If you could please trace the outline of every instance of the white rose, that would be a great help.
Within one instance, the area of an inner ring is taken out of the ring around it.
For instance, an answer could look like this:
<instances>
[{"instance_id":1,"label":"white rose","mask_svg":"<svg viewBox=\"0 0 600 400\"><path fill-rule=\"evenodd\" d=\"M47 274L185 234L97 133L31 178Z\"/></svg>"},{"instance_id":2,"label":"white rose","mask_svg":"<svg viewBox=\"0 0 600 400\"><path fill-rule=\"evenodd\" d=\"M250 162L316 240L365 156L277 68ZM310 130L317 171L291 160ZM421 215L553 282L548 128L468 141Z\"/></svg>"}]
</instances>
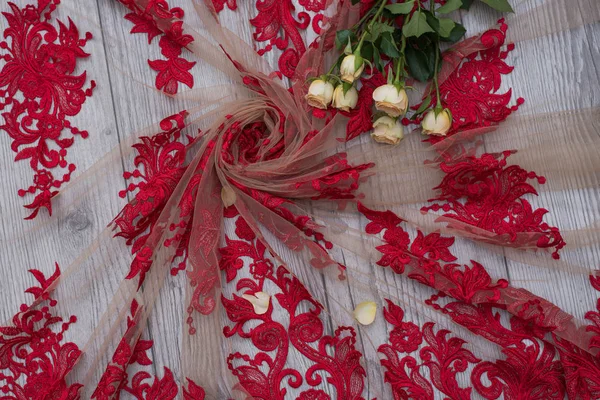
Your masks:
<instances>
[{"instance_id":1,"label":"white rose","mask_svg":"<svg viewBox=\"0 0 600 400\"><path fill-rule=\"evenodd\" d=\"M402 140L404 136L403 131L403 126L399 120L392 118L388 116L382 116L376 120L373 124L374 131L370 134L374 140L380 143L393 144L393 145L397 144Z\"/></svg>"},{"instance_id":2,"label":"white rose","mask_svg":"<svg viewBox=\"0 0 600 400\"><path fill-rule=\"evenodd\" d=\"M259 315L265 314L268 310L270 301L270 295L264 292L256 292L254 295L244 294L241 297L248 301L253 305L254 312Z\"/></svg>"},{"instance_id":3,"label":"white rose","mask_svg":"<svg viewBox=\"0 0 600 400\"><path fill-rule=\"evenodd\" d=\"M327 109L332 100L333 96L334 88L332 84L326 81L319 79L312 82L305 97L309 105L316 108L323 109Z\"/></svg>"},{"instance_id":4,"label":"white rose","mask_svg":"<svg viewBox=\"0 0 600 400\"><path fill-rule=\"evenodd\" d=\"M434 110L430 110L425 116L422 122L423 133L428 135L432 135L445 136L450 129L452 124L452 119L451 114L448 109L444 109L436 116Z\"/></svg>"},{"instance_id":5,"label":"white rose","mask_svg":"<svg viewBox=\"0 0 600 400\"><path fill-rule=\"evenodd\" d=\"M376 315L377 306L375 302L370 301L366 301L358 304L355 309L353 314L355 319L362 325L369 325L374 322Z\"/></svg>"},{"instance_id":6,"label":"white rose","mask_svg":"<svg viewBox=\"0 0 600 400\"><path fill-rule=\"evenodd\" d=\"M408 97L405 90L403 89L398 90L394 85L386 84L375 89L373 93L373 100L375 101L376 109L385 112L392 117L397 117L406 113L408 106Z\"/></svg>"},{"instance_id":7,"label":"white rose","mask_svg":"<svg viewBox=\"0 0 600 400\"><path fill-rule=\"evenodd\" d=\"M361 57L357 62L357 56L350 54L345 57L342 62L340 67L341 79L346 82L353 83L362 73L364 69L364 62ZM356 65L358 61L359 65Z\"/></svg>"},{"instance_id":8,"label":"white rose","mask_svg":"<svg viewBox=\"0 0 600 400\"><path fill-rule=\"evenodd\" d=\"M358 92L355 87L351 87L344 95L343 85L338 85L335 89L333 93L333 97L332 106L338 109L345 111L349 111L357 106L358 98Z\"/></svg>"}]
</instances>

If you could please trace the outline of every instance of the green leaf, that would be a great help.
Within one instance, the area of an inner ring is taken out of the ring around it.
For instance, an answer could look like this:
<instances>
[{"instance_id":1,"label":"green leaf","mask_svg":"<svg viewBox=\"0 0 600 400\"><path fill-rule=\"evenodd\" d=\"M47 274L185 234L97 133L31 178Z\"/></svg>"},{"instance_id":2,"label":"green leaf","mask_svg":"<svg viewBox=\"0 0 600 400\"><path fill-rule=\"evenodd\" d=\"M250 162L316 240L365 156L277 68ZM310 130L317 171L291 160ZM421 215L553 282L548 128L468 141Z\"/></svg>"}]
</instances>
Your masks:
<instances>
[{"instance_id":1,"label":"green leaf","mask_svg":"<svg viewBox=\"0 0 600 400\"><path fill-rule=\"evenodd\" d=\"M338 58L336 62L336 66L335 68L339 70L344 59L346 55L345 54L341 54Z\"/></svg>"},{"instance_id":2,"label":"green leaf","mask_svg":"<svg viewBox=\"0 0 600 400\"><path fill-rule=\"evenodd\" d=\"M369 60L373 60L374 52L374 47L373 43L369 42L364 42L361 48L361 55L364 59Z\"/></svg>"},{"instance_id":3,"label":"green leaf","mask_svg":"<svg viewBox=\"0 0 600 400\"><path fill-rule=\"evenodd\" d=\"M337 49L341 51L345 48L348 43L349 39L351 42L353 37L354 36L352 31L348 29L344 30L336 31L335 45Z\"/></svg>"},{"instance_id":4,"label":"green leaf","mask_svg":"<svg viewBox=\"0 0 600 400\"><path fill-rule=\"evenodd\" d=\"M427 19L425 14L420 11L416 11L413 15L408 22L404 24L403 28L403 32L406 37L419 37L423 34L429 32L435 32L427 22Z\"/></svg>"},{"instance_id":5,"label":"green leaf","mask_svg":"<svg viewBox=\"0 0 600 400\"><path fill-rule=\"evenodd\" d=\"M376 41L382 33L388 32L390 33L394 32L395 28L387 24L378 22L375 22L373 25L369 34L368 40L372 42Z\"/></svg>"},{"instance_id":6,"label":"green leaf","mask_svg":"<svg viewBox=\"0 0 600 400\"><path fill-rule=\"evenodd\" d=\"M450 34L447 38L442 38L443 40L448 42L455 43L459 41L465 34L466 30L463 25L459 23L455 23L455 25Z\"/></svg>"},{"instance_id":7,"label":"green leaf","mask_svg":"<svg viewBox=\"0 0 600 400\"><path fill-rule=\"evenodd\" d=\"M384 54L393 59L400 57L401 53L394 42L390 34L383 35L381 40L380 49Z\"/></svg>"},{"instance_id":8,"label":"green leaf","mask_svg":"<svg viewBox=\"0 0 600 400\"><path fill-rule=\"evenodd\" d=\"M383 65L380 53L377 47L374 47L373 50L373 62L378 71L380 71L380 72L384 70L384 65Z\"/></svg>"},{"instance_id":9,"label":"green leaf","mask_svg":"<svg viewBox=\"0 0 600 400\"><path fill-rule=\"evenodd\" d=\"M360 67L364 64L364 59L359 54L355 54L354 63L354 67L355 71L358 71Z\"/></svg>"},{"instance_id":10,"label":"green leaf","mask_svg":"<svg viewBox=\"0 0 600 400\"><path fill-rule=\"evenodd\" d=\"M469 10L474 0L462 0L462 4L461 9Z\"/></svg>"},{"instance_id":11,"label":"green leaf","mask_svg":"<svg viewBox=\"0 0 600 400\"><path fill-rule=\"evenodd\" d=\"M460 8L463 4L462 0L448 0L445 4L437 9L437 13L442 14L447 14L452 12Z\"/></svg>"},{"instance_id":12,"label":"green leaf","mask_svg":"<svg viewBox=\"0 0 600 400\"><path fill-rule=\"evenodd\" d=\"M435 53L436 49L433 43L429 43L426 47L421 48L417 48L412 45L406 47L405 51L407 64L410 74L414 78L419 81L425 82L432 78L434 74L435 62Z\"/></svg>"},{"instance_id":13,"label":"green leaf","mask_svg":"<svg viewBox=\"0 0 600 400\"><path fill-rule=\"evenodd\" d=\"M343 92L344 96L346 95L348 91L352 88L353 84L352 83L344 82L343 85Z\"/></svg>"},{"instance_id":14,"label":"green leaf","mask_svg":"<svg viewBox=\"0 0 600 400\"><path fill-rule=\"evenodd\" d=\"M403 15L408 14L413 10L414 6L415 0L410 0L410 1L403 3L398 3L392 4L385 6L385 8L395 15Z\"/></svg>"},{"instance_id":15,"label":"green leaf","mask_svg":"<svg viewBox=\"0 0 600 400\"><path fill-rule=\"evenodd\" d=\"M509 0L480 0L483 2L493 8L499 11L504 12L514 12L514 11L508 1Z\"/></svg>"},{"instance_id":16,"label":"green leaf","mask_svg":"<svg viewBox=\"0 0 600 400\"><path fill-rule=\"evenodd\" d=\"M455 22L451 19L447 18L441 18L437 21L439 22L439 26L437 30L441 37L446 38L448 38L450 35L455 26Z\"/></svg>"},{"instance_id":17,"label":"green leaf","mask_svg":"<svg viewBox=\"0 0 600 400\"><path fill-rule=\"evenodd\" d=\"M439 19L430 12L426 10L427 11L423 11L423 13L426 17L426 20L429 25L436 33L439 29Z\"/></svg>"},{"instance_id":18,"label":"green leaf","mask_svg":"<svg viewBox=\"0 0 600 400\"><path fill-rule=\"evenodd\" d=\"M423 101L417 110L415 111L415 115L421 114L422 113L428 108L431 103L432 97L431 99L431 95L428 95Z\"/></svg>"},{"instance_id":19,"label":"green leaf","mask_svg":"<svg viewBox=\"0 0 600 400\"><path fill-rule=\"evenodd\" d=\"M380 53L378 48L374 46L373 51L373 64L375 64L375 69L376 67L378 71L383 71L383 62L381 59L381 53Z\"/></svg>"}]
</instances>

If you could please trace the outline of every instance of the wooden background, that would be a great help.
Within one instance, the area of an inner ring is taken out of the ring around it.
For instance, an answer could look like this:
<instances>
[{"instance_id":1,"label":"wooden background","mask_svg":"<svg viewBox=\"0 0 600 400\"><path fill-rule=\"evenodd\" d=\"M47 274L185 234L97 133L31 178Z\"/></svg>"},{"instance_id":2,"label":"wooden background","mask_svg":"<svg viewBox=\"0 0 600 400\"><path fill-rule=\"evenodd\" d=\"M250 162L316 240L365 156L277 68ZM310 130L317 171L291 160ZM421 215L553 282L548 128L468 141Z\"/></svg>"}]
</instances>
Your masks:
<instances>
[{"instance_id":1,"label":"wooden background","mask_svg":"<svg viewBox=\"0 0 600 400\"><path fill-rule=\"evenodd\" d=\"M70 161L77 164L76 177L92 166L103 154L120 147L125 152L129 145L128 135L187 107L185 102L171 99L152 89L156 73L147 66L146 60L161 58L156 40L149 47L145 35L130 35L131 24L123 18L127 11L114 0L64 0L55 16L64 19L69 15L82 31L89 30L95 35L85 48L92 56L80 64L80 70L87 70L88 76L97 81L98 87L74 120L79 128L89 130L91 136L85 140L77 139L69 154ZM27 213L22 207L24 200L17 196L17 189L30 185L32 173L26 162L15 163L9 136L0 131L0 160L2 167L2 179L0 183L0 211L2 218L2 246L0 256L2 275L0 282L0 314L6 321L15 311L17 306L26 300L23 290L34 283L32 277L24 272L28 268L36 268L48 273L53 271L55 261L66 267L104 230L106 223L116 215L125 202L116 195L125 187L122 171L132 169L132 160L129 156L103 167L102 175L93 175L89 183L90 187L112 181L91 199L87 199L73 206L61 208L59 203L55 211L60 222L43 229L31 229L31 224L22 220ZM524 107L523 112L563 110L600 105L600 25L596 24L519 44L508 60L518 69L502 83L504 87L513 87L516 94L539 107ZM537 294L549 298L564 309L582 318L586 310L593 309L597 296L584 275L572 276L560 271L528 269L466 241L459 241L453 252L482 262L498 277L508 277L515 286L525 287ZM185 280L171 279L157 302L147 334L155 343L152 354L154 373L162 375L163 367L170 367L178 378L180 340L172 332L180 332ZM545 193L531 203L542 205L552 210L549 221L566 217L578 228L599 219L600 190ZM253 30L247 20L256 15L255 1L239 0L236 12L225 10L221 16L222 22L251 44ZM500 15L477 3L470 12L455 15L471 33L478 32L493 25ZM375 352L367 351L370 385L364 397L388 398ZM399 297L418 298L427 290L418 284L379 270L381 279L396 280ZM196 87L208 86L225 80L198 67L193 69ZM579 263L587 266L600 264L600 250L596 248L580 255ZM193 27L198 21L188 0L172 1L169 5L183 7L187 14L186 19ZM368 330L371 337L387 338L387 325L380 319ZM369 295L349 290L346 295L349 309L355 303L369 299ZM422 324L426 319L408 308L407 318ZM459 377L463 385L468 385L467 374ZM0 29L6 28L6 20L0 18ZM45 214L36 223L50 221ZM2 1L0 11L8 10L7 5ZM18 5L26 4L21 0L15 0ZM294 398L294 390L286 398Z\"/></svg>"}]
</instances>

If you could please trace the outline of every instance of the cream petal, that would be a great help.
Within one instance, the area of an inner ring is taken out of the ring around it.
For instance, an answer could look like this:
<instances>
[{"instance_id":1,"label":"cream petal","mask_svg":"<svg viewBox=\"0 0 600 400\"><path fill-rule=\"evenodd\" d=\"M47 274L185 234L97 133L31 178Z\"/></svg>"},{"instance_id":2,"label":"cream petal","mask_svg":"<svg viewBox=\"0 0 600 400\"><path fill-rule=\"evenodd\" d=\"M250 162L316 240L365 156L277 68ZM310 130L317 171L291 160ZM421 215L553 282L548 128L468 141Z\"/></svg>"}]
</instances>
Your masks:
<instances>
[{"instance_id":1,"label":"cream petal","mask_svg":"<svg viewBox=\"0 0 600 400\"><path fill-rule=\"evenodd\" d=\"M354 317L360 324L365 325L369 325L373 323L375 319L376 315L377 307L376 303L372 301L365 301L360 303L355 307L354 312Z\"/></svg>"},{"instance_id":2,"label":"cream petal","mask_svg":"<svg viewBox=\"0 0 600 400\"><path fill-rule=\"evenodd\" d=\"M236 202L236 194L232 188L228 186L224 186L221 190L221 197L224 207L229 207L232 205Z\"/></svg>"},{"instance_id":3,"label":"cream petal","mask_svg":"<svg viewBox=\"0 0 600 400\"><path fill-rule=\"evenodd\" d=\"M248 301L253 305L254 312L259 315L265 314L268 310L270 302L270 295L264 292L256 292L254 295L244 294L241 297Z\"/></svg>"}]
</instances>

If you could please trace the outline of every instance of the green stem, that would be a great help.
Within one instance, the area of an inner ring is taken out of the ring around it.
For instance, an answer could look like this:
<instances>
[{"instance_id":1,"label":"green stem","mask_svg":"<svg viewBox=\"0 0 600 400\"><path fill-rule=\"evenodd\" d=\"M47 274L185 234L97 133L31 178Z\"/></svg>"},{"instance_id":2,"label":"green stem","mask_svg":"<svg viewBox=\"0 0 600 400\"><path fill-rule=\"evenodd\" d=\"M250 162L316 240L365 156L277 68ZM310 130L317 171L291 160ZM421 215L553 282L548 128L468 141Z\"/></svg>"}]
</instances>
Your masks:
<instances>
[{"instance_id":1,"label":"green stem","mask_svg":"<svg viewBox=\"0 0 600 400\"><path fill-rule=\"evenodd\" d=\"M405 61L405 56L406 38L403 34L402 36L401 41L401 47L400 51L401 55L399 60L397 66L396 74L394 82L395 84L399 83L403 74Z\"/></svg>"},{"instance_id":2,"label":"green stem","mask_svg":"<svg viewBox=\"0 0 600 400\"><path fill-rule=\"evenodd\" d=\"M436 104L436 108L441 109L442 105L441 104L439 87L438 80L439 58L440 53L439 48L439 38L436 34L435 44L436 50L435 58L434 77L434 82L436 93L436 97L437 101ZM435 0L430 0L430 10L435 18Z\"/></svg>"},{"instance_id":3,"label":"green stem","mask_svg":"<svg viewBox=\"0 0 600 400\"><path fill-rule=\"evenodd\" d=\"M335 63L333 63L328 72L327 75L331 75L333 72L337 64L337 62Z\"/></svg>"},{"instance_id":4,"label":"green stem","mask_svg":"<svg viewBox=\"0 0 600 400\"><path fill-rule=\"evenodd\" d=\"M369 16L370 16L372 8L369 12L365 13L365 14L359 21L355 26L355 28L359 28L366 20Z\"/></svg>"},{"instance_id":5,"label":"green stem","mask_svg":"<svg viewBox=\"0 0 600 400\"><path fill-rule=\"evenodd\" d=\"M436 52L435 59L434 79L434 83L436 91L436 97L437 99L436 108L440 108L442 107L440 97L440 93L438 81L438 75L439 57L440 51L439 53L439 48L438 48ZM438 43L437 39L436 42L436 47L439 47Z\"/></svg>"},{"instance_id":6,"label":"green stem","mask_svg":"<svg viewBox=\"0 0 600 400\"><path fill-rule=\"evenodd\" d=\"M383 11L384 8L387 3L387 0L380 0L380 4L378 9L376 13L367 26L367 29L362 33L360 41L356 50L359 54L363 43L366 37L366 34L371 31L373 24L379 17Z\"/></svg>"}]
</instances>

